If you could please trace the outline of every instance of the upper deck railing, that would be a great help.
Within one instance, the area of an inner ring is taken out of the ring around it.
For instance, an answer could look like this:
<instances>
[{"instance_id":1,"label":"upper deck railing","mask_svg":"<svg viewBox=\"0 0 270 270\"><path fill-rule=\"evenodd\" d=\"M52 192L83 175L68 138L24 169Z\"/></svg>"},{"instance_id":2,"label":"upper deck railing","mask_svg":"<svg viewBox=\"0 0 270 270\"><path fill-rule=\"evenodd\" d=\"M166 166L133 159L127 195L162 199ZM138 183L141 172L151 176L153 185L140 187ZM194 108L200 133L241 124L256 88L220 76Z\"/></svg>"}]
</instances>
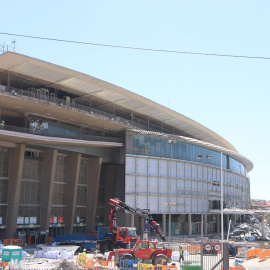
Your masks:
<instances>
[{"instance_id":1,"label":"upper deck railing","mask_svg":"<svg viewBox=\"0 0 270 270\"><path fill-rule=\"evenodd\" d=\"M174 130L170 130L157 125L136 117L132 117L132 120L127 119L92 107L93 106L88 106L76 103L76 99L67 100L63 99L56 98L53 94L46 94L38 89L32 90L31 89L25 90L12 87L11 86L8 90L8 86L0 85L0 93L8 95L14 95L18 97L22 98L35 101L44 104L48 104L48 103L52 105L59 106L66 109L80 111L84 113L87 113L92 115L109 121L118 123L128 127L129 128L146 129L150 131L157 131L165 133L174 134Z\"/></svg>"},{"instance_id":2,"label":"upper deck railing","mask_svg":"<svg viewBox=\"0 0 270 270\"><path fill-rule=\"evenodd\" d=\"M124 143L124 140L120 138L109 137L105 136L97 136L91 135L77 134L73 134L67 133L69 134L58 133L54 131L51 131L46 129L33 131L32 129L28 128L6 125L2 128L0 128L0 130L6 130L14 132L24 133L42 136L50 137L54 137L72 139L78 140L93 141L109 142L118 143Z\"/></svg>"}]
</instances>

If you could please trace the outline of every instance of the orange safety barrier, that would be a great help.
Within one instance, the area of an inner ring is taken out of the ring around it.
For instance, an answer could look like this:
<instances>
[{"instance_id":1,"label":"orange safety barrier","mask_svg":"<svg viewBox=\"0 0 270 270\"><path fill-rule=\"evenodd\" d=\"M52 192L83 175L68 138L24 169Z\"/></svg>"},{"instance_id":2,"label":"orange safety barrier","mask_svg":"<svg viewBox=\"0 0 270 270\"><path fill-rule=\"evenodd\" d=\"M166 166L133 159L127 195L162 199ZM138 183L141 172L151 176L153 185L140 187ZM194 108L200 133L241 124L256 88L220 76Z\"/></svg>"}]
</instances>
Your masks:
<instances>
[{"instance_id":1,"label":"orange safety barrier","mask_svg":"<svg viewBox=\"0 0 270 270\"><path fill-rule=\"evenodd\" d=\"M230 270L245 270L247 269L243 266L237 266L233 267L229 267Z\"/></svg>"},{"instance_id":2,"label":"orange safety barrier","mask_svg":"<svg viewBox=\"0 0 270 270\"><path fill-rule=\"evenodd\" d=\"M4 246L11 245L16 245L20 246L23 245L23 240L21 239L5 239L4 241L3 239L3 244Z\"/></svg>"},{"instance_id":3,"label":"orange safety barrier","mask_svg":"<svg viewBox=\"0 0 270 270\"><path fill-rule=\"evenodd\" d=\"M12 239L11 243L9 244L13 245L22 246L23 244L23 239Z\"/></svg>"},{"instance_id":4,"label":"orange safety barrier","mask_svg":"<svg viewBox=\"0 0 270 270\"><path fill-rule=\"evenodd\" d=\"M87 261L85 265L85 268L88 269L94 269L95 263L95 261L90 259L88 260Z\"/></svg>"},{"instance_id":5,"label":"orange safety barrier","mask_svg":"<svg viewBox=\"0 0 270 270\"><path fill-rule=\"evenodd\" d=\"M1 266L3 270L7 269L6 268L9 264L9 262L6 262L0 261L0 266Z\"/></svg>"},{"instance_id":6,"label":"orange safety barrier","mask_svg":"<svg viewBox=\"0 0 270 270\"><path fill-rule=\"evenodd\" d=\"M114 268L116 265L115 261L99 261L88 259L85 265L86 270L87 269L91 269L101 267L105 267Z\"/></svg>"},{"instance_id":7,"label":"orange safety barrier","mask_svg":"<svg viewBox=\"0 0 270 270\"><path fill-rule=\"evenodd\" d=\"M201 251L201 246L197 245L189 245L185 247L185 248L188 252L192 254L193 253L200 253Z\"/></svg>"},{"instance_id":8,"label":"orange safety barrier","mask_svg":"<svg viewBox=\"0 0 270 270\"><path fill-rule=\"evenodd\" d=\"M3 241L3 245L5 246L10 245L10 240L12 239L6 239L4 240Z\"/></svg>"},{"instance_id":9,"label":"orange safety barrier","mask_svg":"<svg viewBox=\"0 0 270 270\"><path fill-rule=\"evenodd\" d=\"M175 265L155 265L154 267L153 265L153 270L169 270L173 269L177 270L177 266Z\"/></svg>"},{"instance_id":10,"label":"orange safety barrier","mask_svg":"<svg viewBox=\"0 0 270 270\"><path fill-rule=\"evenodd\" d=\"M259 257L263 250L264 249L250 249L252 250L248 250L248 259L250 259L254 258Z\"/></svg>"},{"instance_id":11,"label":"orange safety barrier","mask_svg":"<svg viewBox=\"0 0 270 270\"><path fill-rule=\"evenodd\" d=\"M96 261L96 265L100 266L111 267L115 267L116 266L115 261Z\"/></svg>"},{"instance_id":12,"label":"orange safety barrier","mask_svg":"<svg viewBox=\"0 0 270 270\"><path fill-rule=\"evenodd\" d=\"M267 253L265 250L261 252L259 256L259 261L261 262L266 260L267 258Z\"/></svg>"},{"instance_id":13,"label":"orange safety barrier","mask_svg":"<svg viewBox=\"0 0 270 270\"><path fill-rule=\"evenodd\" d=\"M259 256L259 260L260 262L264 261L270 257L270 250L268 249L266 250L262 250L262 251Z\"/></svg>"}]
</instances>

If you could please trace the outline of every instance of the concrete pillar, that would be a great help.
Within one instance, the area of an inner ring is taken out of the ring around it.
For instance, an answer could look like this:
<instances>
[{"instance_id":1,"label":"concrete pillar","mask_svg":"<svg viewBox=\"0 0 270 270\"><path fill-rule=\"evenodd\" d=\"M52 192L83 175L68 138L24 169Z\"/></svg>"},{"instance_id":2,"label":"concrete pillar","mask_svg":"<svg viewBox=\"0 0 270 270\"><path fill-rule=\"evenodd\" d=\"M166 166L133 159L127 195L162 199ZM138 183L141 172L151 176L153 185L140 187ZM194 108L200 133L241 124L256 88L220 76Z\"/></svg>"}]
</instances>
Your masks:
<instances>
[{"instance_id":1,"label":"concrete pillar","mask_svg":"<svg viewBox=\"0 0 270 270\"><path fill-rule=\"evenodd\" d=\"M237 214L234 214L234 226L237 222Z\"/></svg>"},{"instance_id":2,"label":"concrete pillar","mask_svg":"<svg viewBox=\"0 0 270 270\"><path fill-rule=\"evenodd\" d=\"M45 231L49 230L50 218L52 201L55 172L57 156L57 150L56 149L52 150L44 151L43 154L42 175L41 191L42 189L41 196L41 206L40 225L40 229L41 231Z\"/></svg>"},{"instance_id":3,"label":"concrete pillar","mask_svg":"<svg viewBox=\"0 0 270 270\"><path fill-rule=\"evenodd\" d=\"M126 213L126 226L129 227L135 227L134 222L134 214Z\"/></svg>"},{"instance_id":4,"label":"concrete pillar","mask_svg":"<svg viewBox=\"0 0 270 270\"><path fill-rule=\"evenodd\" d=\"M164 228L162 228L164 236L167 236L166 231L166 214L162 214L162 227Z\"/></svg>"},{"instance_id":5,"label":"concrete pillar","mask_svg":"<svg viewBox=\"0 0 270 270\"><path fill-rule=\"evenodd\" d=\"M75 211L77 200L77 193L79 177L81 158L81 154L73 153L74 154L69 154L67 158L67 169L66 190L66 201L65 222L65 233L71 235L73 234L73 230Z\"/></svg>"},{"instance_id":6,"label":"concrete pillar","mask_svg":"<svg viewBox=\"0 0 270 270\"><path fill-rule=\"evenodd\" d=\"M216 216L217 220L216 219L217 229L217 233L220 233L221 231L221 222L220 221L221 217L218 213Z\"/></svg>"},{"instance_id":7,"label":"concrete pillar","mask_svg":"<svg viewBox=\"0 0 270 270\"><path fill-rule=\"evenodd\" d=\"M230 219L230 215L228 214L226 215L227 219L227 232L229 228Z\"/></svg>"},{"instance_id":8,"label":"concrete pillar","mask_svg":"<svg viewBox=\"0 0 270 270\"><path fill-rule=\"evenodd\" d=\"M6 238L15 238L17 222L17 220L19 205L21 185L22 176L24 160L25 146L24 144L20 144L15 148L9 149L9 171L8 194L8 200L7 215L7 233Z\"/></svg>"},{"instance_id":9,"label":"concrete pillar","mask_svg":"<svg viewBox=\"0 0 270 270\"><path fill-rule=\"evenodd\" d=\"M109 201L111 198L115 198L116 181L117 167L116 165L112 165L110 166L105 166L103 167L104 173L104 180L105 184L104 195L104 200L105 204L104 215L105 224L109 224L109 216L111 208L109 205ZM116 214L116 222L117 226L124 226L126 225L125 220L126 220L126 216L124 212L120 211L117 211L120 212ZM121 197L116 197L123 201L126 201Z\"/></svg>"},{"instance_id":10,"label":"concrete pillar","mask_svg":"<svg viewBox=\"0 0 270 270\"><path fill-rule=\"evenodd\" d=\"M203 215L204 221L204 233L206 236L207 232L207 225L208 227L207 220L207 214L205 214Z\"/></svg>"},{"instance_id":11,"label":"concrete pillar","mask_svg":"<svg viewBox=\"0 0 270 270\"><path fill-rule=\"evenodd\" d=\"M87 205L86 226L86 231L93 231L95 228L95 223L96 209L97 205L99 188L100 178L101 166L102 162L102 158L90 158L88 162L88 170L87 191Z\"/></svg>"},{"instance_id":12,"label":"concrete pillar","mask_svg":"<svg viewBox=\"0 0 270 270\"><path fill-rule=\"evenodd\" d=\"M262 215L261 221L262 225L262 239L265 239L265 215Z\"/></svg>"},{"instance_id":13,"label":"concrete pillar","mask_svg":"<svg viewBox=\"0 0 270 270\"><path fill-rule=\"evenodd\" d=\"M136 226L134 224L134 214L131 214L131 227L132 227Z\"/></svg>"},{"instance_id":14,"label":"concrete pillar","mask_svg":"<svg viewBox=\"0 0 270 270\"><path fill-rule=\"evenodd\" d=\"M192 225L191 218L191 214L188 214L188 235L192 235Z\"/></svg>"}]
</instances>

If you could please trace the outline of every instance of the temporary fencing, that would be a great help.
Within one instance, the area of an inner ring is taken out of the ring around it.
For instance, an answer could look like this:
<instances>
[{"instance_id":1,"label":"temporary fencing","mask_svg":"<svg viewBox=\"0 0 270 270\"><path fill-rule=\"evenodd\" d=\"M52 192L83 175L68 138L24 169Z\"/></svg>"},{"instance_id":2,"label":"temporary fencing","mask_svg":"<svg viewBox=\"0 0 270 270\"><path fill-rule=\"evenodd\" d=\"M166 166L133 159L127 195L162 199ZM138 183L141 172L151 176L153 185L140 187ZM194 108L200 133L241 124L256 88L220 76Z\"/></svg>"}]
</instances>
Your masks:
<instances>
[{"instance_id":1,"label":"temporary fencing","mask_svg":"<svg viewBox=\"0 0 270 270\"><path fill-rule=\"evenodd\" d=\"M9 262L6 262L0 261L0 265L3 270L5 270L8 265L9 267Z\"/></svg>"},{"instance_id":2,"label":"temporary fencing","mask_svg":"<svg viewBox=\"0 0 270 270\"><path fill-rule=\"evenodd\" d=\"M123 270L136 270L138 269L138 265L141 264L139 260L121 260L119 263L119 268Z\"/></svg>"},{"instance_id":3,"label":"temporary fencing","mask_svg":"<svg viewBox=\"0 0 270 270\"><path fill-rule=\"evenodd\" d=\"M259 259L260 263L262 261L264 261L270 257L270 249L265 249L267 250L262 250L262 251L259 255Z\"/></svg>"},{"instance_id":4,"label":"temporary fencing","mask_svg":"<svg viewBox=\"0 0 270 270\"><path fill-rule=\"evenodd\" d=\"M257 248L255 249L251 249L247 251L247 259L259 258L260 261L263 261L269 258L270 256L270 249L265 249Z\"/></svg>"},{"instance_id":5,"label":"temporary fencing","mask_svg":"<svg viewBox=\"0 0 270 270\"><path fill-rule=\"evenodd\" d=\"M4 246L11 245L22 246L23 244L23 239L5 239L4 241L3 239L3 244Z\"/></svg>"},{"instance_id":6,"label":"temporary fencing","mask_svg":"<svg viewBox=\"0 0 270 270\"><path fill-rule=\"evenodd\" d=\"M87 269L103 270L106 269L113 269L117 266L116 265L115 261L104 261L89 259L87 259L84 265L80 264Z\"/></svg>"},{"instance_id":7,"label":"temporary fencing","mask_svg":"<svg viewBox=\"0 0 270 270\"><path fill-rule=\"evenodd\" d=\"M188 267L192 267L195 269L200 269L201 265L201 259L203 256L203 269L211 269L215 266L215 269L220 269L223 264L222 257L223 259L223 245L217 241L213 241L209 240L209 241L201 243L195 242L180 242L178 247L178 251L176 251L180 254L180 246L183 250L183 256L184 258L180 260L180 256L177 256L172 256L172 262L176 262L180 262L181 265L182 269L192 269Z\"/></svg>"}]
</instances>

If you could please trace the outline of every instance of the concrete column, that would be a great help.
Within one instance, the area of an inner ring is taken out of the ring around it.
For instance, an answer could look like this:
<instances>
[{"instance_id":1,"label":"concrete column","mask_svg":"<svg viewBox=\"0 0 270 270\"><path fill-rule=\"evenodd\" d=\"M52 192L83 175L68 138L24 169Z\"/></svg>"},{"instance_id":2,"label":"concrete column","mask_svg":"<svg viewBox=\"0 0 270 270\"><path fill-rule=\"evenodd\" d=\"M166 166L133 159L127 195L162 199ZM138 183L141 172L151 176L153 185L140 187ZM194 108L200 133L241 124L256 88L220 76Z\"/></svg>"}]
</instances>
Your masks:
<instances>
[{"instance_id":1,"label":"concrete column","mask_svg":"<svg viewBox=\"0 0 270 270\"><path fill-rule=\"evenodd\" d=\"M234 214L234 226L237 222L237 214Z\"/></svg>"},{"instance_id":2,"label":"concrete column","mask_svg":"<svg viewBox=\"0 0 270 270\"><path fill-rule=\"evenodd\" d=\"M90 158L88 162L88 170L87 191L87 205L86 226L86 231L93 231L95 228L95 220L96 212L98 197L100 178L101 166L102 162L102 158Z\"/></svg>"},{"instance_id":3,"label":"concrete column","mask_svg":"<svg viewBox=\"0 0 270 270\"><path fill-rule=\"evenodd\" d=\"M136 226L134 224L134 214L131 214L131 227L132 227Z\"/></svg>"},{"instance_id":4,"label":"concrete column","mask_svg":"<svg viewBox=\"0 0 270 270\"><path fill-rule=\"evenodd\" d=\"M192 218L191 220L191 214L188 214L188 235L192 235L192 220L191 222Z\"/></svg>"},{"instance_id":5,"label":"concrete column","mask_svg":"<svg viewBox=\"0 0 270 270\"><path fill-rule=\"evenodd\" d=\"M52 201L55 172L57 156L57 150L56 149L52 150L44 151L43 154L42 175L41 191L42 189L41 196L41 206L40 225L40 229L41 231L45 231L49 230L50 218Z\"/></svg>"},{"instance_id":6,"label":"concrete column","mask_svg":"<svg viewBox=\"0 0 270 270\"><path fill-rule=\"evenodd\" d=\"M129 227L135 227L134 224L134 214L126 213L126 226Z\"/></svg>"},{"instance_id":7,"label":"concrete column","mask_svg":"<svg viewBox=\"0 0 270 270\"><path fill-rule=\"evenodd\" d=\"M22 176L24 160L25 146L24 144L20 144L15 148L9 150L9 173L8 192L8 196L7 219L7 233L6 238L15 238L17 222L17 220L19 205L21 185Z\"/></svg>"},{"instance_id":8,"label":"concrete column","mask_svg":"<svg viewBox=\"0 0 270 270\"><path fill-rule=\"evenodd\" d=\"M75 154L69 154L67 158L67 166L66 197L66 201L65 222L65 233L68 234L72 235L73 234L73 230L75 211L77 200L77 193L79 177L80 167L81 158L81 154L73 153Z\"/></svg>"},{"instance_id":9,"label":"concrete column","mask_svg":"<svg viewBox=\"0 0 270 270\"><path fill-rule=\"evenodd\" d=\"M206 236L207 232L207 225L208 227L207 220L207 214L205 214L203 215L204 221L204 233Z\"/></svg>"},{"instance_id":10,"label":"concrete column","mask_svg":"<svg viewBox=\"0 0 270 270\"><path fill-rule=\"evenodd\" d=\"M229 214L225 215L227 216L227 232L229 228L230 219L230 215Z\"/></svg>"},{"instance_id":11,"label":"concrete column","mask_svg":"<svg viewBox=\"0 0 270 270\"><path fill-rule=\"evenodd\" d=\"M265 215L262 215L261 219L262 227L262 239L265 239Z\"/></svg>"},{"instance_id":12,"label":"concrete column","mask_svg":"<svg viewBox=\"0 0 270 270\"><path fill-rule=\"evenodd\" d=\"M221 231L221 222L220 221L221 217L218 213L216 216L217 218L216 222L217 226L217 233L220 233Z\"/></svg>"},{"instance_id":13,"label":"concrete column","mask_svg":"<svg viewBox=\"0 0 270 270\"><path fill-rule=\"evenodd\" d=\"M109 201L111 198L115 198L116 184L117 165L112 165L110 166L103 166L104 174L105 189L104 190L104 200L105 204L104 215L105 224L109 224L109 216L111 208L109 205ZM117 211L120 212L116 214L116 222L117 226L125 226L126 214L121 211ZM118 198L124 202L124 198L120 197L116 197Z\"/></svg>"},{"instance_id":14,"label":"concrete column","mask_svg":"<svg viewBox=\"0 0 270 270\"><path fill-rule=\"evenodd\" d=\"M162 227L164 228L162 228L164 236L166 236L166 214L162 214Z\"/></svg>"}]
</instances>

